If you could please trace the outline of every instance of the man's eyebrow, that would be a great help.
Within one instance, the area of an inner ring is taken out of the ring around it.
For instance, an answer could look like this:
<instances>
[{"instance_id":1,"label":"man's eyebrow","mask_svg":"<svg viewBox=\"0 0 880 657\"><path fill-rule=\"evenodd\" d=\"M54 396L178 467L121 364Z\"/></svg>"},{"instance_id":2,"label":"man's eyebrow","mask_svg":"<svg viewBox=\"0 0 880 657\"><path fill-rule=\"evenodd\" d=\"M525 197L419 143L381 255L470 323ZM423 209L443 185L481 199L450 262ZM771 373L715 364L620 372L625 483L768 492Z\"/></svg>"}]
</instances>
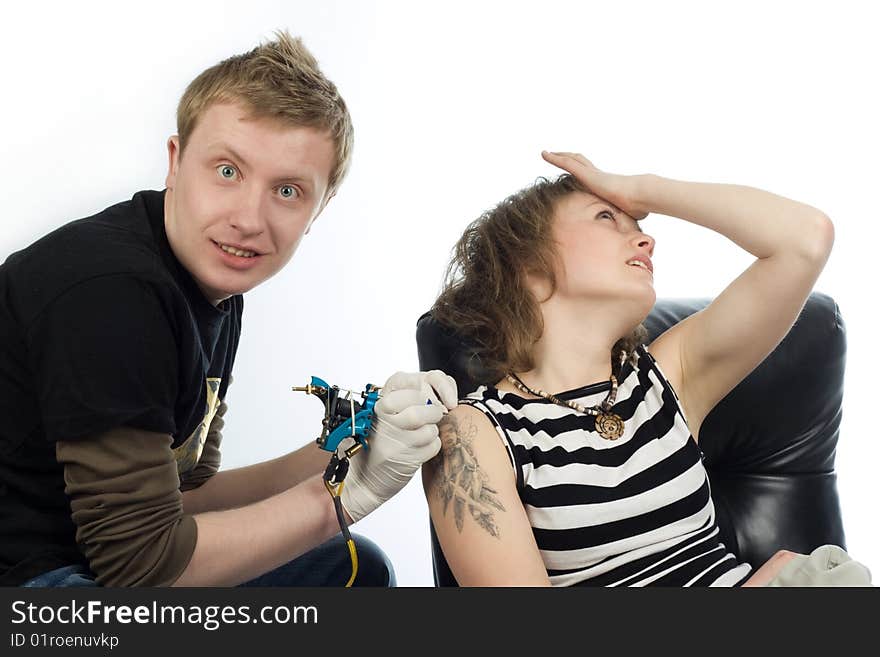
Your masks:
<instances>
[{"instance_id":1,"label":"man's eyebrow","mask_svg":"<svg viewBox=\"0 0 880 657\"><path fill-rule=\"evenodd\" d=\"M217 142L210 146L211 150L218 151L224 151L230 154L236 160L247 168L250 168L246 159L237 152L234 148L223 142Z\"/></svg>"}]
</instances>

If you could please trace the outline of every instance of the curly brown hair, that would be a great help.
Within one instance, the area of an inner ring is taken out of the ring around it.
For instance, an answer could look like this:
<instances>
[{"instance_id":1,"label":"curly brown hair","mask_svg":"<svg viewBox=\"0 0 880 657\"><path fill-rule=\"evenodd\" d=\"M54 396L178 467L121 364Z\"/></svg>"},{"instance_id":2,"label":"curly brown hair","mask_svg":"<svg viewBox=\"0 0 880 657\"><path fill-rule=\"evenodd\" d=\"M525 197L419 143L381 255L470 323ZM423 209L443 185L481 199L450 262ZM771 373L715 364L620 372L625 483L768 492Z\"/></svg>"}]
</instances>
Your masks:
<instances>
[{"instance_id":1,"label":"curly brown hair","mask_svg":"<svg viewBox=\"0 0 880 657\"><path fill-rule=\"evenodd\" d=\"M533 348L543 333L543 321L540 304L526 283L529 274L543 275L549 283L551 297L556 289L556 254L552 232L552 221L557 202L570 193L589 191L568 173L553 180L541 177L532 185L513 194L472 222L466 229L454 248L443 288L432 308L432 316L474 347L481 366L495 383L509 372L525 372L534 368ZM613 373L618 374L623 350L633 359L635 348L647 340L647 330L640 323L631 333L616 342L610 355Z\"/></svg>"}]
</instances>

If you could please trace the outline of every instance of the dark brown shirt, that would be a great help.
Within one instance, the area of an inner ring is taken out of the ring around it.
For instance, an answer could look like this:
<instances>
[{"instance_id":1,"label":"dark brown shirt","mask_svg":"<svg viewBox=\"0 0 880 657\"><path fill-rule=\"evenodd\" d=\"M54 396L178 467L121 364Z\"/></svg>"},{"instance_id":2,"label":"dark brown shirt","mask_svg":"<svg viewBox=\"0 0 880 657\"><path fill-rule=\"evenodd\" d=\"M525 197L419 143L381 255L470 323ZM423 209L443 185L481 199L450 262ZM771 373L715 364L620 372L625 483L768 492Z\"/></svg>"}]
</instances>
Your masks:
<instances>
[{"instance_id":1,"label":"dark brown shirt","mask_svg":"<svg viewBox=\"0 0 880 657\"><path fill-rule=\"evenodd\" d=\"M72 518L76 527L76 540L99 584L106 586L166 586L174 583L189 563L197 540L196 524L192 516L182 513L182 492L202 485L219 470L221 432L226 405L222 402L209 429L201 457L196 467L179 477L170 435L122 427L99 434L90 439L56 443L57 460L64 466L65 491L71 500Z\"/></svg>"}]
</instances>

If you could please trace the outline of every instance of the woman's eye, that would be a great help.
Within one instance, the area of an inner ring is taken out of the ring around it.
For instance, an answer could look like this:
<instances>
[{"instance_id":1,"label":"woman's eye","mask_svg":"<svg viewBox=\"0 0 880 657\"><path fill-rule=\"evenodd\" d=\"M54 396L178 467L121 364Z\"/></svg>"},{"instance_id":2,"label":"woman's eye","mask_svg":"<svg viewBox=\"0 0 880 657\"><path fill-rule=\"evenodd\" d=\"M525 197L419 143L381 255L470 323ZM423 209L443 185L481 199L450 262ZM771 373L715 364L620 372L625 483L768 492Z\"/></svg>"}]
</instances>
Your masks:
<instances>
[{"instance_id":1,"label":"woman's eye","mask_svg":"<svg viewBox=\"0 0 880 657\"><path fill-rule=\"evenodd\" d=\"M603 218L609 218L613 220L615 220L615 215L611 212L606 210L599 213L598 217Z\"/></svg>"},{"instance_id":2,"label":"woman's eye","mask_svg":"<svg viewBox=\"0 0 880 657\"><path fill-rule=\"evenodd\" d=\"M298 190L294 187L290 185L283 185L279 187L279 193L283 198L288 199L294 198L298 197Z\"/></svg>"},{"instance_id":3,"label":"woman's eye","mask_svg":"<svg viewBox=\"0 0 880 657\"><path fill-rule=\"evenodd\" d=\"M217 167L217 171L223 178L232 180L236 174L236 169L231 165L225 164Z\"/></svg>"}]
</instances>

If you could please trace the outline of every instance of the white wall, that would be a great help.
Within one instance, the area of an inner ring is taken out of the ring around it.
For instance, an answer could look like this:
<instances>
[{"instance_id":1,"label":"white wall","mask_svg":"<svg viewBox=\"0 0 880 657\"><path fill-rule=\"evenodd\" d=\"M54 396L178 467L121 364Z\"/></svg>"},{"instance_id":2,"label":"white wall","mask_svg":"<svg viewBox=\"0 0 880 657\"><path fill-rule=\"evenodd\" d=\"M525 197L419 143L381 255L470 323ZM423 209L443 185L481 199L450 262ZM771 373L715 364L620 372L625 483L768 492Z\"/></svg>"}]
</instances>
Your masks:
<instances>
[{"instance_id":1,"label":"white wall","mask_svg":"<svg viewBox=\"0 0 880 657\"><path fill-rule=\"evenodd\" d=\"M670 177L758 186L812 204L831 216L836 226L836 248L816 288L836 297L847 325L849 356L838 466L849 552L880 573L876 464L880 461L876 416L876 333L878 126L877 69L880 53L870 19L861 3L839 2L820 10L797 3L678 3L572 2L512 3L268 2L149 2L41 2L5 10L0 32L3 91L0 118L4 140L0 168L0 259L65 221L88 215L143 188L163 188L166 138L173 133L176 101L191 78L223 57L249 49L281 26L302 36L346 97L354 117L357 143L352 173L287 270L249 295L224 444L225 468L270 458L314 439L319 429L319 402L288 390L313 374L347 387L381 382L396 369L416 370L415 321L434 299L451 246L469 221L510 192L553 170L539 159L540 149L583 151L599 167L622 173L652 172ZM649 216L643 227L657 239L655 263L657 296L713 296L750 263L750 257L720 236L675 218ZM399 496L356 528L380 542L396 563L400 585L431 584L426 507L419 482L412 482Z\"/></svg>"}]
</instances>

